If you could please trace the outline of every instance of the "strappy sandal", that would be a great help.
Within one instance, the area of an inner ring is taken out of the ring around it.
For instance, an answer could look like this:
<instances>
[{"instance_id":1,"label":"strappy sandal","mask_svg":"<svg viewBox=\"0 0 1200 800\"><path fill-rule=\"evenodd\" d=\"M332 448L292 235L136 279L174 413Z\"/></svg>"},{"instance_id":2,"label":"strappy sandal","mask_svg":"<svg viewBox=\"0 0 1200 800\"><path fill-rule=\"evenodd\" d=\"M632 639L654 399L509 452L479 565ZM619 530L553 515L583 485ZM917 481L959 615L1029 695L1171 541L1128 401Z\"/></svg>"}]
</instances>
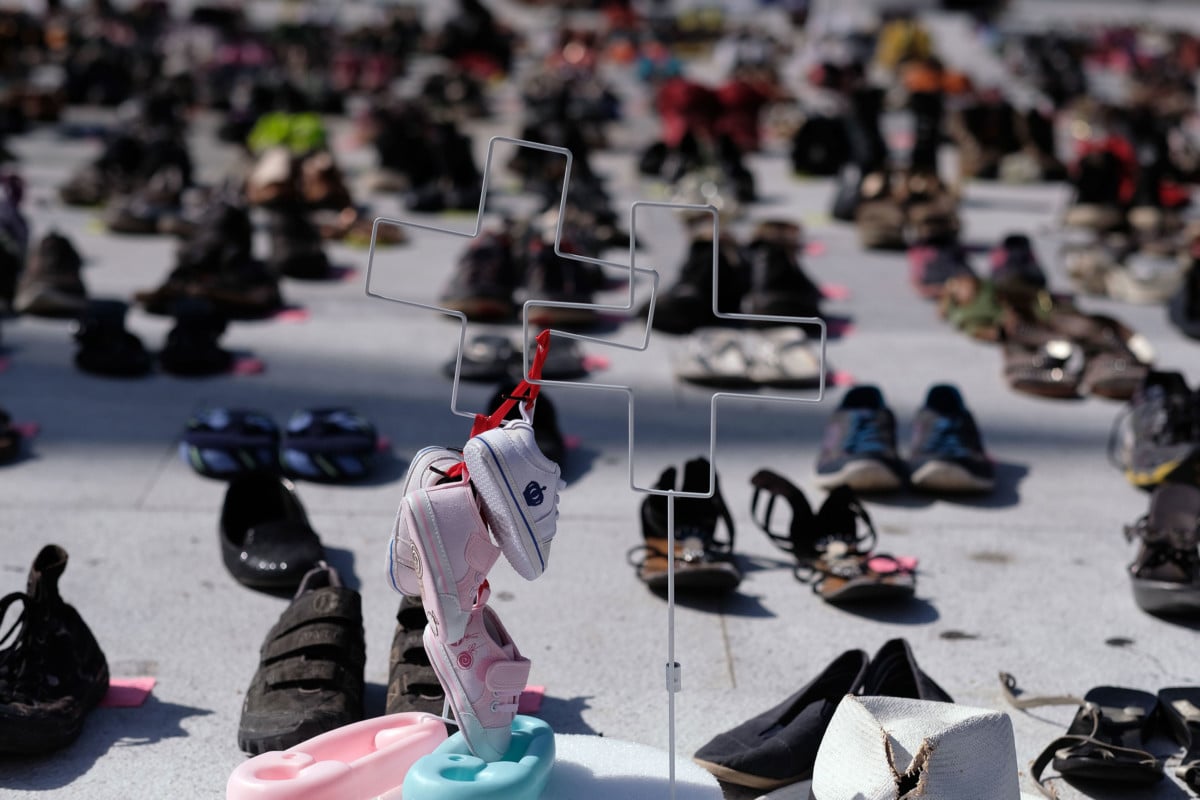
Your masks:
<instances>
[{"instance_id":1,"label":"strappy sandal","mask_svg":"<svg viewBox=\"0 0 1200 800\"><path fill-rule=\"evenodd\" d=\"M1158 693L1159 707L1169 732L1174 740L1185 749L1179 764L1174 772L1194 794L1200 795L1200 687L1174 687L1161 689Z\"/></svg>"},{"instance_id":2,"label":"strappy sandal","mask_svg":"<svg viewBox=\"0 0 1200 800\"><path fill-rule=\"evenodd\" d=\"M1043 795L1054 800L1058 798L1057 790L1042 775L1047 766L1052 766L1065 780L1080 779L1134 785L1151 785L1163 779L1163 760L1145 749L1145 744L1152 734L1158 701L1154 695L1139 690L1107 686L1093 688L1082 698L1071 696L1021 697L1014 676L1001 672L1000 677L1004 695L1010 704L1019 709L1050 705L1079 705L1078 710L1065 735L1052 741L1031 764L1031 774Z\"/></svg>"},{"instance_id":3,"label":"strappy sandal","mask_svg":"<svg viewBox=\"0 0 1200 800\"><path fill-rule=\"evenodd\" d=\"M815 593L832 603L901 599L911 597L915 591L915 561L911 558L872 553L878 535L867 512L848 486L834 488L815 515L801 490L785 478L769 470L760 470L750 480L755 489L751 502L751 511L756 523L777 547L795 558L794 576L801 582L809 584ZM791 525L786 534L773 529L772 521L776 500L781 498L789 503L792 513ZM860 533L858 521L863 523L865 530Z\"/></svg>"},{"instance_id":4,"label":"strappy sandal","mask_svg":"<svg viewBox=\"0 0 1200 800\"><path fill-rule=\"evenodd\" d=\"M358 592L343 586L337 572L322 561L305 575L291 603L268 634L261 650L260 663L247 691L238 728L238 747L254 755L269 750L284 750L324 732L362 719L365 653L361 600Z\"/></svg>"},{"instance_id":5,"label":"strappy sandal","mask_svg":"<svg viewBox=\"0 0 1200 800\"><path fill-rule=\"evenodd\" d=\"M441 715L444 709L445 693L435 672L431 666L423 642L423 634L427 619L423 605L419 597L404 596L401 601L397 614L397 623L389 657L390 665L386 699L385 714L407 712L423 712Z\"/></svg>"},{"instance_id":6,"label":"strappy sandal","mask_svg":"<svg viewBox=\"0 0 1200 800\"><path fill-rule=\"evenodd\" d=\"M1135 600L1141 609L1152 614L1195 614L1200 612L1200 498L1200 488L1193 485L1168 482L1155 488L1147 513L1133 525L1125 528L1126 539L1142 541L1140 551L1129 568Z\"/></svg>"},{"instance_id":7,"label":"strappy sandal","mask_svg":"<svg viewBox=\"0 0 1200 800\"><path fill-rule=\"evenodd\" d=\"M731 591L739 585L742 575L734 560L733 550L735 533L733 520L717 483L712 498L675 498L675 539L674 570L676 590L702 593ZM639 578L653 591L665 593L670 573L668 555L667 496L652 494L645 497L641 509L644 544L629 551L628 560L636 569ZM684 465L681 492L703 492L708 488L710 467L707 459L697 457ZM663 471L655 487L660 490L676 489L677 469L673 466ZM725 537L717 534L718 522L724 522Z\"/></svg>"}]
</instances>

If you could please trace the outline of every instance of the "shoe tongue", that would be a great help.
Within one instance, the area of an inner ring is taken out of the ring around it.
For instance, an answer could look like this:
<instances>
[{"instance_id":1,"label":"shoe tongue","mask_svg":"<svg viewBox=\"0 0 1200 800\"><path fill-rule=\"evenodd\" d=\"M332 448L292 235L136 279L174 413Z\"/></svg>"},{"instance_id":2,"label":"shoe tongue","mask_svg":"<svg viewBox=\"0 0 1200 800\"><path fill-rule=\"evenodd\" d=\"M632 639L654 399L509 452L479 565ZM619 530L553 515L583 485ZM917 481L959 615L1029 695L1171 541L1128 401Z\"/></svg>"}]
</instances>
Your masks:
<instances>
[{"instance_id":1,"label":"shoe tongue","mask_svg":"<svg viewBox=\"0 0 1200 800\"><path fill-rule=\"evenodd\" d=\"M884 405L882 394L878 388L873 386L857 386L848 391L844 397L841 404L843 408L856 409L876 410L881 409Z\"/></svg>"},{"instance_id":2,"label":"shoe tongue","mask_svg":"<svg viewBox=\"0 0 1200 800\"><path fill-rule=\"evenodd\" d=\"M962 397L955 387L944 384L933 386L929 391L926 400L926 407L943 415L955 414L961 412L963 405Z\"/></svg>"},{"instance_id":3,"label":"shoe tongue","mask_svg":"<svg viewBox=\"0 0 1200 800\"><path fill-rule=\"evenodd\" d=\"M65 570L68 558L67 552L62 548L56 545L47 545L38 554L30 570L27 585L27 594L39 600L57 599L59 595L58 588L58 580Z\"/></svg>"}]
</instances>

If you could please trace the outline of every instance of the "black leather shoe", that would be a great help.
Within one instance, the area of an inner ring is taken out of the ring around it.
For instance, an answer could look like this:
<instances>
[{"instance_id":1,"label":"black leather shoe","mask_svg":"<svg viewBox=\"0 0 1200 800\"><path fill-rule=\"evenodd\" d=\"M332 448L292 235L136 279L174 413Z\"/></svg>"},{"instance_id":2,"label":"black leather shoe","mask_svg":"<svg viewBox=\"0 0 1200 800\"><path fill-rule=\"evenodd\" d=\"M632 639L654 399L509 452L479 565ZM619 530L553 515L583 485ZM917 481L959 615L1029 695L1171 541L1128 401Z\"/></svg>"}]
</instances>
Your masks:
<instances>
[{"instance_id":1,"label":"black leather shoe","mask_svg":"<svg viewBox=\"0 0 1200 800\"><path fill-rule=\"evenodd\" d=\"M850 650L838 657L814 680L777 706L716 737L696 752L693 760L723 781L762 790L769 790L810 778L819 745L836 708L843 696L857 692L868 669L867 654L860 650Z\"/></svg>"},{"instance_id":2,"label":"black leather shoe","mask_svg":"<svg viewBox=\"0 0 1200 800\"><path fill-rule=\"evenodd\" d=\"M862 682L860 694L886 696L953 703L952 698L931 678L919 668L909 645L905 639L893 639L884 644L871 661Z\"/></svg>"},{"instance_id":3,"label":"black leather shoe","mask_svg":"<svg viewBox=\"0 0 1200 800\"><path fill-rule=\"evenodd\" d=\"M256 472L232 478L226 494L220 524L222 554L227 568L238 581L250 587L274 590L295 589L305 574L324 558L324 551L318 536L309 523L291 482L272 473Z\"/></svg>"}]
</instances>

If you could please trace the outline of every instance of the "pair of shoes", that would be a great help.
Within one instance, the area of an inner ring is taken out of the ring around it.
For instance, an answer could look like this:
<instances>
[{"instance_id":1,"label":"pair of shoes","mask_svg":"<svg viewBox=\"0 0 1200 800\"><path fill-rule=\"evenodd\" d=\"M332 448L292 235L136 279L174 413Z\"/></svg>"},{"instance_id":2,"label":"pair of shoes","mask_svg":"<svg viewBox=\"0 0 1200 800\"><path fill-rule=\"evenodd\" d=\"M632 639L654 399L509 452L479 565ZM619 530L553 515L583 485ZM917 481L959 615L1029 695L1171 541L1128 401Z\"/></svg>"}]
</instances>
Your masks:
<instances>
[{"instance_id":1,"label":"pair of shoes","mask_svg":"<svg viewBox=\"0 0 1200 800\"><path fill-rule=\"evenodd\" d=\"M325 553L318 535L312 528L291 482L271 472L260 471L238 474L229 481L222 507L219 525L221 553L226 567L237 580L248 587L271 591L294 590L306 573L324 559Z\"/></svg>"},{"instance_id":2,"label":"pair of shoes","mask_svg":"<svg viewBox=\"0 0 1200 800\"><path fill-rule=\"evenodd\" d=\"M804 329L798 326L780 326L767 328L704 328L695 330L688 338L685 349L675 363L676 378L699 385L735 388L764 387L787 388L802 388L815 387L821 379L821 359Z\"/></svg>"},{"instance_id":3,"label":"pair of shoes","mask_svg":"<svg viewBox=\"0 0 1200 800\"><path fill-rule=\"evenodd\" d=\"M247 409L218 409L201 412L188 421L180 446L180 455L195 471L204 476L224 480L251 473L281 471L292 477L323 482L343 482L357 480L369 474L379 449L379 437L374 425L355 411L345 408L304 409L293 412L282 432L266 412Z\"/></svg>"},{"instance_id":4,"label":"pair of shoes","mask_svg":"<svg viewBox=\"0 0 1200 800\"><path fill-rule=\"evenodd\" d=\"M360 593L344 586L337 571L321 560L305 571L293 599L267 635L260 653L260 662L245 695L238 727L238 747L249 754L288 749L317 735L363 719L364 668L366 657Z\"/></svg>"},{"instance_id":5,"label":"pair of shoes","mask_svg":"<svg viewBox=\"0 0 1200 800\"><path fill-rule=\"evenodd\" d=\"M796 560L794 571L797 580L811 585L814 592L830 603L877 602L901 601L912 597L915 591L916 560L910 557L897 557L872 551L877 539L877 532L866 510L850 488L844 485L834 489L815 513L801 490L781 475L764 469L750 478L754 491L751 502L751 511L756 523L775 545ZM786 531L779 530L772 522L777 499L787 501L792 521Z\"/></svg>"},{"instance_id":6,"label":"pair of shoes","mask_svg":"<svg viewBox=\"0 0 1200 800\"><path fill-rule=\"evenodd\" d=\"M826 428L816 469L818 485L827 490L844 484L859 493L899 490L908 481L914 489L935 492L988 492L994 488L994 467L985 453L981 435L957 388L947 383L930 387L923 406L915 416L907 470L897 451L895 417L877 386L857 385L846 393Z\"/></svg>"},{"instance_id":7,"label":"pair of shoes","mask_svg":"<svg viewBox=\"0 0 1200 800\"><path fill-rule=\"evenodd\" d=\"M1075 705L1079 707L1065 735L1052 741L1031 764L1031 775L1047 796L1056 796L1042 774L1051 765L1061 777L1084 788L1090 786L1151 786L1164 778L1164 758L1150 751L1150 741L1161 733L1174 740L1183 752L1175 773L1192 792L1200 795L1200 687L1166 687L1154 694L1134 688L1103 686L1092 688L1081 698L1072 696L1028 697L1022 695L1013 676L1002 672L1000 678L1003 693L1010 704L1020 709L1051 705Z\"/></svg>"},{"instance_id":8,"label":"pair of shoes","mask_svg":"<svg viewBox=\"0 0 1200 800\"><path fill-rule=\"evenodd\" d=\"M508 749L519 696L527 680L530 664L520 653L495 611L486 604L491 592L486 575L502 553L520 576L533 581L545 571L557 525L559 491L562 487L558 467L538 450L533 425L523 419L504 422L469 439L461 455L446 448L426 448L415 457L404 483L404 494L390 543L389 574L394 588L408 596L420 595L427 621L421 641L466 743L478 757L489 762L501 759Z\"/></svg>"},{"instance_id":9,"label":"pair of shoes","mask_svg":"<svg viewBox=\"0 0 1200 800\"><path fill-rule=\"evenodd\" d=\"M1193 464L1195 455L1200 451L1200 392L1192 390L1181 372L1152 369L1148 371L1127 405L1115 420L1109 444L1109 459L1123 471L1129 483L1141 488L1150 488L1170 479L1185 465Z\"/></svg>"},{"instance_id":10,"label":"pair of shoes","mask_svg":"<svg viewBox=\"0 0 1200 800\"><path fill-rule=\"evenodd\" d=\"M958 199L956 192L947 186L934 174L921 171L882 171L865 175L861 181L854 219L862 245L869 249L902 249L908 244L957 238L961 226L957 211Z\"/></svg>"},{"instance_id":11,"label":"pair of shoes","mask_svg":"<svg viewBox=\"0 0 1200 800\"><path fill-rule=\"evenodd\" d=\"M1135 599L1140 608L1151 614L1200 617L1200 490L1195 484L1167 481L1159 484L1153 491L1147 513L1133 525L1125 528L1126 539L1140 541L1139 551L1129 570Z\"/></svg>"},{"instance_id":12,"label":"pair of shoes","mask_svg":"<svg viewBox=\"0 0 1200 800\"><path fill-rule=\"evenodd\" d=\"M953 703L948 694L918 666L910 647L904 639L893 639L884 644L871 660L863 650L849 650L838 657L814 679L778 705L715 737L696 752L692 760L725 782L766 791L810 778L819 746L835 709L845 695L894 697Z\"/></svg>"},{"instance_id":13,"label":"pair of shoes","mask_svg":"<svg viewBox=\"0 0 1200 800\"><path fill-rule=\"evenodd\" d=\"M465 381L480 382L510 381L517 383L523 379L523 357L517 345L507 336L489 333L475 335L463 348L460 378ZM571 380L584 377L589 373L583 352L574 339L564 339L551 348L542 367L542 378L548 380ZM458 358L452 358L443 364L442 372L447 377L453 379ZM529 349L531 359L536 345L531 341Z\"/></svg>"},{"instance_id":14,"label":"pair of shoes","mask_svg":"<svg viewBox=\"0 0 1200 800\"><path fill-rule=\"evenodd\" d=\"M674 500L675 509L674 584L678 591L703 593L732 591L741 583L742 575L734 556L735 525L720 490L719 481L707 458L696 458L684 463L681 480L675 465L663 470L654 487L658 492L675 491L698 494L712 490L712 497L679 497ZM629 551L629 560L636 567L638 578L657 594L666 592L670 576L668 538L668 496L650 492L643 501L640 510L643 544ZM718 527L723 522L724 534L718 535Z\"/></svg>"},{"instance_id":15,"label":"pair of shoes","mask_svg":"<svg viewBox=\"0 0 1200 800\"><path fill-rule=\"evenodd\" d=\"M67 565L68 553L58 545L47 545L39 552L29 571L26 592L13 592L0 599L0 623L13 603L22 602L23 610L14 624L0 638L0 671L0 754L32 755L52 752L73 742L80 734L86 715L102 700L108 688L109 674L105 656L80 614L60 596L58 583Z\"/></svg>"}]
</instances>

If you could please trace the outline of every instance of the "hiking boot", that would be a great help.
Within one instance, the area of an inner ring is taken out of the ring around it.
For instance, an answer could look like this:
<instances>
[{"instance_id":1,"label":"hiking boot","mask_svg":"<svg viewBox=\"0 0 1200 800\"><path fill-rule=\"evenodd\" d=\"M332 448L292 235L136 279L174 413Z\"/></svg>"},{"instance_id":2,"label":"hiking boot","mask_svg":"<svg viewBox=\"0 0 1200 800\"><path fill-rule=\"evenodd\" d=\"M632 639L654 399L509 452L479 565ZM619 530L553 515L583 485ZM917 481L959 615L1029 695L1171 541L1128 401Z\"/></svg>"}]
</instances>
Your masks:
<instances>
[{"instance_id":1,"label":"hiking boot","mask_svg":"<svg viewBox=\"0 0 1200 800\"><path fill-rule=\"evenodd\" d=\"M551 544L556 532L559 492L565 487L557 464L546 457L538 447L533 426L524 419L505 422L468 440L463 455L473 485L478 495L482 514L502 552L516 571L527 580L534 580L544 572L549 558Z\"/></svg>"},{"instance_id":2,"label":"hiking boot","mask_svg":"<svg viewBox=\"0 0 1200 800\"><path fill-rule=\"evenodd\" d=\"M1152 487L1164 481L1195 454L1200 443L1200 402L1188 386L1185 377L1179 372L1150 370L1133 396L1124 415L1117 420L1111 447L1115 446L1118 452L1110 454L1122 469L1130 483L1141 488Z\"/></svg>"},{"instance_id":3,"label":"hiking boot","mask_svg":"<svg viewBox=\"0 0 1200 800\"><path fill-rule=\"evenodd\" d=\"M82 259L70 240L60 233L53 231L42 238L18 284L14 304L14 310L21 313L52 317L76 317L87 307L87 293L81 278Z\"/></svg>"},{"instance_id":4,"label":"hiking boot","mask_svg":"<svg viewBox=\"0 0 1200 800\"><path fill-rule=\"evenodd\" d=\"M800 226L786 221L762 222L755 231L747 248L748 286L739 306L742 313L780 316L809 317L820 316L821 289L803 272L797 253L803 245Z\"/></svg>"},{"instance_id":5,"label":"hiking boot","mask_svg":"<svg viewBox=\"0 0 1200 800\"><path fill-rule=\"evenodd\" d=\"M915 489L937 492L986 492L994 489L994 468L984 451L982 439L976 425L959 392L953 385L939 384L929 388L924 405L918 412L914 421L909 466L911 483Z\"/></svg>"},{"instance_id":6,"label":"hiking boot","mask_svg":"<svg viewBox=\"0 0 1200 800\"><path fill-rule=\"evenodd\" d=\"M323 249L320 232L299 206L270 212L268 224L271 247L271 252L267 265L276 274L304 280L324 280L330 276L330 264Z\"/></svg>"},{"instance_id":7,"label":"hiking boot","mask_svg":"<svg viewBox=\"0 0 1200 800\"><path fill-rule=\"evenodd\" d=\"M27 755L47 753L69 744L79 736L86 715L100 702L108 689L109 675L106 659L90 629L73 607L63 601L57 586L69 558L66 550L56 545L47 545L39 552L29 572L26 593L14 592L0 599L0 622L10 606L20 600L24 611L0 640L10 644L0 651L0 753Z\"/></svg>"},{"instance_id":8,"label":"hiking boot","mask_svg":"<svg viewBox=\"0 0 1200 800\"><path fill-rule=\"evenodd\" d=\"M444 689L460 731L472 752L486 762L500 761L508 751L512 735L511 726L517 710L519 697L525 688L531 663L523 657L497 615L490 607L485 606L470 613L463 637L452 642L431 623L424 631L423 640L430 662Z\"/></svg>"},{"instance_id":9,"label":"hiking boot","mask_svg":"<svg viewBox=\"0 0 1200 800\"><path fill-rule=\"evenodd\" d=\"M463 312L471 321L496 321L510 319L517 311L513 296L518 283L517 268L512 248L512 241L506 232L486 232L476 238L460 258L447 286L442 293L438 303L449 309Z\"/></svg>"},{"instance_id":10,"label":"hiking boot","mask_svg":"<svg viewBox=\"0 0 1200 800\"><path fill-rule=\"evenodd\" d=\"M846 393L826 428L816 469L818 485L828 490L844 484L857 492L889 491L899 489L903 484L903 468L896 449L895 417L877 386L861 385L852 388Z\"/></svg>"},{"instance_id":11,"label":"hiking boot","mask_svg":"<svg viewBox=\"0 0 1200 800\"><path fill-rule=\"evenodd\" d=\"M140 339L125 328L124 319L127 308L125 302L113 300L92 301L82 314L73 337L80 345L75 357L76 366L83 371L95 374L116 377L134 377L147 374L152 368L152 360Z\"/></svg>"},{"instance_id":12,"label":"hiking boot","mask_svg":"<svg viewBox=\"0 0 1200 800\"><path fill-rule=\"evenodd\" d=\"M690 333L698 328L730 323L713 315L713 245L710 232L701 220L697 227L678 279L674 285L661 291L654 307L653 329L667 333L680 334ZM740 257L731 241L722 240L717 247L718 297L717 308L723 313L735 313L739 310L744 291ZM639 311L641 315L646 315L648 306Z\"/></svg>"},{"instance_id":13,"label":"hiking boot","mask_svg":"<svg viewBox=\"0 0 1200 800\"><path fill-rule=\"evenodd\" d=\"M675 533L674 580L676 589L685 592L730 592L739 585L742 577L733 553L735 529L732 517L720 491L719 482L713 472L713 496L709 498L680 497L675 500ZM644 559L637 565L638 576L653 592L666 592L669 578L667 496L648 493L641 506ZM674 490L695 493L706 493L710 484L710 461L698 457L684 464L682 485L677 487L677 470L673 465L662 472L654 488L661 491ZM725 535L719 538L717 531L719 521L725 524Z\"/></svg>"}]
</instances>

